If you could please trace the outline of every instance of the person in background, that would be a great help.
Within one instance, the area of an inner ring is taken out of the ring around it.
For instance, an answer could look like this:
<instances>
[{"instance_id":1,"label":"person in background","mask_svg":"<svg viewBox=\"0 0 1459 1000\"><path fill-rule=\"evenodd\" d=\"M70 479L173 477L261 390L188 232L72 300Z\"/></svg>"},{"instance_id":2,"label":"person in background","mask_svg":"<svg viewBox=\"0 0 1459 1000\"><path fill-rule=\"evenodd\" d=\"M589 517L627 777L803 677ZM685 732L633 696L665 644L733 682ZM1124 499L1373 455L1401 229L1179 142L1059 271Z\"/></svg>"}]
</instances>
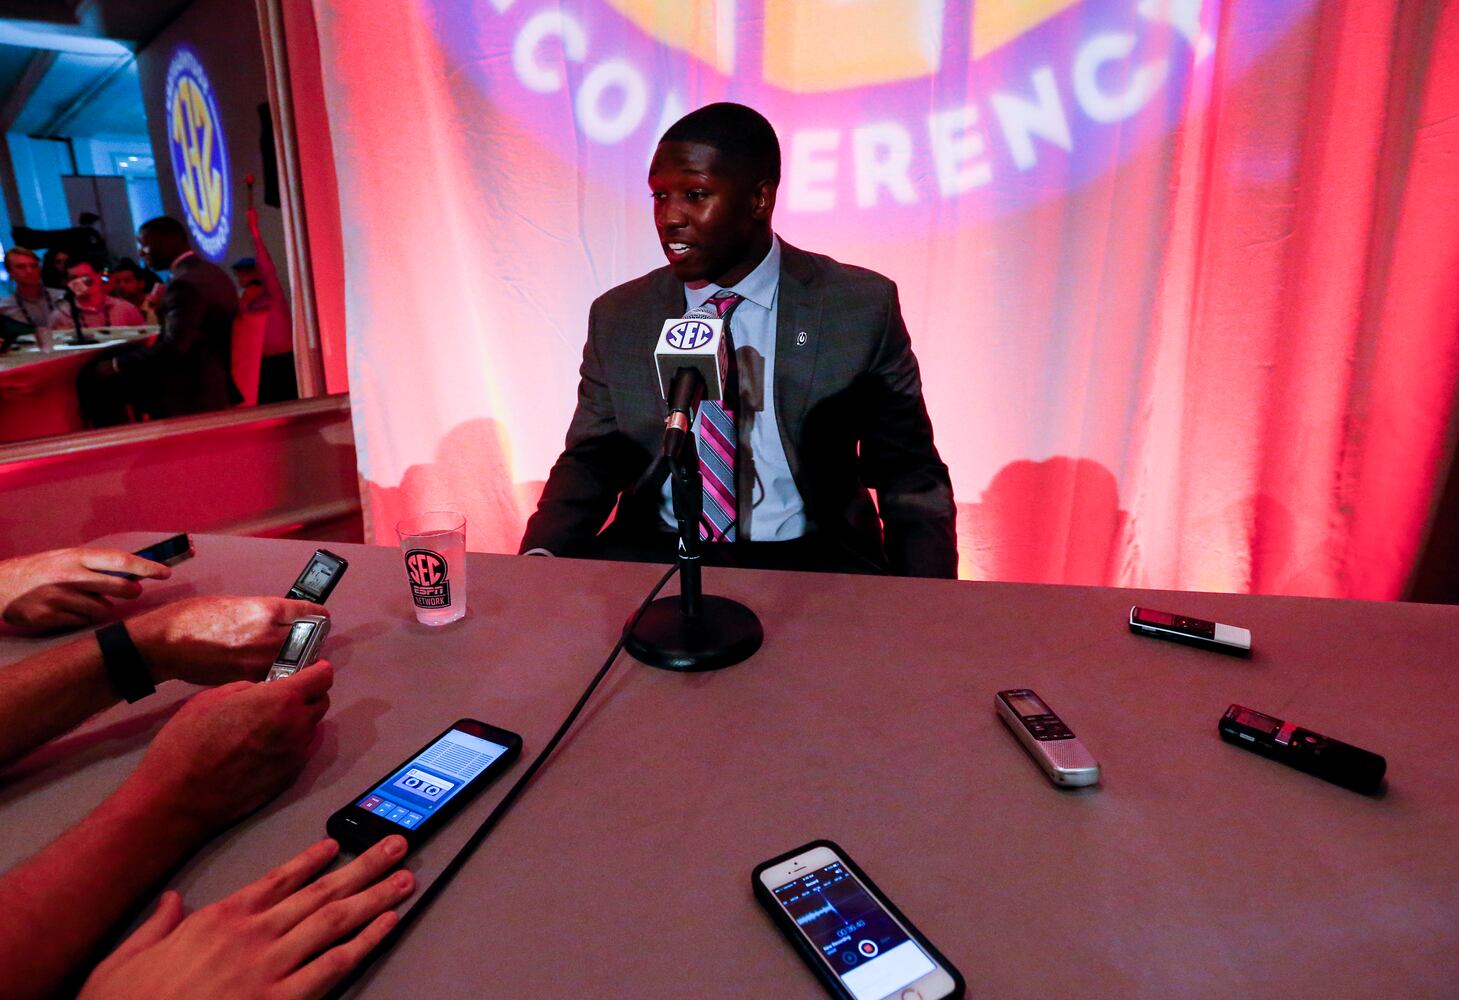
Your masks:
<instances>
[{"instance_id":1,"label":"person in background","mask_svg":"<svg viewBox=\"0 0 1459 1000\"><path fill-rule=\"evenodd\" d=\"M166 215L145 222L137 235L144 263L154 269L172 271L158 310L161 331L152 344L133 343L89 363L78 376L77 387L83 414L90 426L101 427L127 422L127 407L156 419L224 409L243 400L231 376L232 326L238 310L237 292L225 272L192 251L184 224Z\"/></svg>"},{"instance_id":2,"label":"person in background","mask_svg":"<svg viewBox=\"0 0 1459 1000\"><path fill-rule=\"evenodd\" d=\"M107 294L107 288L93 263L85 258L70 262L67 269L68 287L73 296L57 308L50 317L50 326L57 330L73 329L78 321L83 329L123 326L139 326L145 323L144 316L138 308L129 302Z\"/></svg>"},{"instance_id":3,"label":"person in background","mask_svg":"<svg viewBox=\"0 0 1459 1000\"><path fill-rule=\"evenodd\" d=\"M4 265L16 287L15 294L0 299L0 313L12 319L36 328L47 326L54 310L64 302L63 294L46 287L42 280L42 265L40 257L33 251L22 247L12 247L4 252Z\"/></svg>"},{"instance_id":4,"label":"person in background","mask_svg":"<svg viewBox=\"0 0 1459 1000\"><path fill-rule=\"evenodd\" d=\"M274 683L259 684L296 618L328 613L315 603L271 597L202 597L170 603L72 642L46 649L0 669L0 764L12 762L126 697L133 702L174 680L210 688L188 699L158 730L137 767L104 802L45 848L0 878L0 977L6 998L54 996L155 884L220 831L265 804L294 781L310 754L316 729L328 708L334 668L324 661ZM398 885L390 904L410 890Z\"/></svg>"},{"instance_id":5,"label":"person in background","mask_svg":"<svg viewBox=\"0 0 1459 1000\"><path fill-rule=\"evenodd\" d=\"M0 561L0 619L9 625L29 629L57 629L80 626L108 619L114 612L113 599L133 600L143 592L140 582L113 575L122 572L143 579L168 579L171 568L118 549L68 548L41 552Z\"/></svg>"},{"instance_id":6,"label":"person in background","mask_svg":"<svg viewBox=\"0 0 1459 1000\"><path fill-rule=\"evenodd\" d=\"M246 216L254 247L254 257L241 258L233 264L233 269L240 286L240 309L245 314L266 313L268 318L264 339L258 402L262 404L297 399L298 393L293 351L292 320L288 301L266 245L261 235L257 209L250 204Z\"/></svg>"},{"instance_id":7,"label":"person in background","mask_svg":"<svg viewBox=\"0 0 1459 1000\"><path fill-rule=\"evenodd\" d=\"M48 288L64 292L66 285L66 271L72 257L69 251L56 247L47 250L42 261L42 278L44 285Z\"/></svg>"},{"instance_id":8,"label":"person in background","mask_svg":"<svg viewBox=\"0 0 1459 1000\"><path fill-rule=\"evenodd\" d=\"M135 306L142 314L147 325L157 325L157 316L155 305L150 298L150 292L160 283L157 275L128 258L124 258L110 270L109 291L117 297Z\"/></svg>"}]
</instances>

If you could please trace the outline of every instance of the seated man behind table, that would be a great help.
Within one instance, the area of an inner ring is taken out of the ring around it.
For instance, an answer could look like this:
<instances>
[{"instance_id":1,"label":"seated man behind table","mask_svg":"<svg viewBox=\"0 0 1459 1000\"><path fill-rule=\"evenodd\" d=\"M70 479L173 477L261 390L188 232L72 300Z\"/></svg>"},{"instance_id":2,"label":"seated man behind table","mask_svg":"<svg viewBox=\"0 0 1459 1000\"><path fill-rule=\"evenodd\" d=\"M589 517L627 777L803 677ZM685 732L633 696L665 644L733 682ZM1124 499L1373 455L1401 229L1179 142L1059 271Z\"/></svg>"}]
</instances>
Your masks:
<instances>
[{"instance_id":1,"label":"seated man behind table","mask_svg":"<svg viewBox=\"0 0 1459 1000\"><path fill-rule=\"evenodd\" d=\"M704 303L722 289L736 293L727 310L739 387L732 482L718 483L720 525L703 524L706 562L748 566L946 577L956 576L955 512L949 475L935 448L917 367L893 282L878 274L793 248L774 235L771 222L780 174L780 145L768 120L741 104L713 104L686 115L663 135L649 170L655 225L669 265L607 292L591 306L576 413L520 546L523 553L668 561L676 551L666 465L660 456L665 414L653 356L662 321ZM615 503L619 505L613 524L598 534ZM705 453L702 408L699 452Z\"/></svg>"},{"instance_id":2,"label":"seated man behind table","mask_svg":"<svg viewBox=\"0 0 1459 1000\"><path fill-rule=\"evenodd\" d=\"M46 288L41 279L42 267L39 256L33 251L20 247L11 247L4 252L4 267L17 288L15 294L0 299L0 314L32 327L46 326L54 309L65 301L62 293Z\"/></svg>"},{"instance_id":3,"label":"seated man behind table","mask_svg":"<svg viewBox=\"0 0 1459 1000\"><path fill-rule=\"evenodd\" d=\"M190 247L184 224L164 215L143 224L137 237L145 265L173 272L158 309L161 331L153 344L130 344L89 364L78 377L77 386L84 414L94 427L125 422L127 405L158 419L227 408L242 400L231 376L232 325L239 309L233 284L222 269L198 256Z\"/></svg>"},{"instance_id":4,"label":"seated man behind table","mask_svg":"<svg viewBox=\"0 0 1459 1000\"><path fill-rule=\"evenodd\" d=\"M107 294L107 288L95 266L90 260L80 259L70 263L67 268L68 287L73 295L53 311L49 323L52 329L62 331L74 328L78 320L83 329L122 326L139 326L145 324L145 318L139 309L131 303Z\"/></svg>"},{"instance_id":5,"label":"seated man behind table","mask_svg":"<svg viewBox=\"0 0 1459 1000\"><path fill-rule=\"evenodd\" d=\"M119 298L132 304L141 312L147 325L156 325L157 316L153 303L149 301L149 296L158 281L157 276L129 259L124 258L110 270L109 288Z\"/></svg>"}]
</instances>

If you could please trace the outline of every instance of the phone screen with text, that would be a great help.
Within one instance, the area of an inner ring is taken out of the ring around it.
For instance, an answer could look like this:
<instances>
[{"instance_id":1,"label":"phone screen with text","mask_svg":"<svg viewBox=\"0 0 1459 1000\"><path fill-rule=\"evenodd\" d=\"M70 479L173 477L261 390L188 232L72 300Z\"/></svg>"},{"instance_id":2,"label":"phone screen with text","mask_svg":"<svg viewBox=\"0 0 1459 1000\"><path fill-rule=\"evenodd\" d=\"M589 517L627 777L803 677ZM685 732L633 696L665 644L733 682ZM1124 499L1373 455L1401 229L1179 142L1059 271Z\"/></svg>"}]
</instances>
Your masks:
<instances>
[{"instance_id":1,"label":"phone screen with text","mask_svg":"<svg viewBox=\"0 0 1459 1000\"><path fill-rule=\"evenodd\" d=\"M856 1000L879 1000L932 972L936 967L931 959L840 862L835 862L773 890L775 897L803 933L818 950Z\"/></svg>"},{"instance_id":2,"label":"phone screen with text","mask_svg":"<svg viewBox=\"0 0 1459 1000\"><path fill-rule=\"evenodd\" d=\"M453 729L408 762L356 803L358 807L407 829L416 829L426 822L509 749L501 744Z\"/></svg>"}]
</instances>

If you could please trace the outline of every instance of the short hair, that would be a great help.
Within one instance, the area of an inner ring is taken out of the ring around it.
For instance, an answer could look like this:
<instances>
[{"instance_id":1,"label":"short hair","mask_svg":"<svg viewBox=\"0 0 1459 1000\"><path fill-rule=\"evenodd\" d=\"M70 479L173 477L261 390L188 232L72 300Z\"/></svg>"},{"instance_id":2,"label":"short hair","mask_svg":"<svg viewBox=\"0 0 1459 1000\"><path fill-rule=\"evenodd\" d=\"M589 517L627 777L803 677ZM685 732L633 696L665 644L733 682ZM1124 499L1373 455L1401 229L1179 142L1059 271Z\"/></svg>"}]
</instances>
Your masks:
<instances>
[{"instance_id":1,"label":"short hair","mask_svg":"<svg viewBox=\"0 0 1459 1000\"><path fill-rule=\"evenodd\" d=\"M663 135L659 142L691 142L711 146L730 162L731 167L754 184L767 179L778 185L781 174L781 154L778 139L769 121L757 111L744 105L727 102L719 102L702 107L686 115L673 124Z\"/></svg>"},{"instance_id":2,"label":"short hair","mask_svg":"<svg viewBox=\"0 0 1459 1000\"><path fill-rule=\"evenodd\" d=\"M8 271L12 257L17 256L26 256L32 259L37 265L41 265L41 256L34 251L28 248L20 246L14 246L5 250L3 257L3 262Z\"/></svg>"},{"instance_id":3,"label":"short hair","mask_svg":"<svg viewBox=\"0 0 1459 1000\"><path fill-rule=\"evenodd\" d=\"M65 266L67 272L77 267L84 265L91 267L94 272L101 274L102 268L94 258L86 256L78 256L78 257L68 260Z\"/></svg>"},{"instance_id":4,"label":"short hair","mask_svg":"<svg viewBox=\"0 0 1459 1000\"><path fill-rule=\"evenodd\" d=\"M163 215L146 221L139 227L139 231L148 231L167 236L171 236L184 241L188 239L187 230L183 223L172 217Z\"/></svg>"}]
</instances>

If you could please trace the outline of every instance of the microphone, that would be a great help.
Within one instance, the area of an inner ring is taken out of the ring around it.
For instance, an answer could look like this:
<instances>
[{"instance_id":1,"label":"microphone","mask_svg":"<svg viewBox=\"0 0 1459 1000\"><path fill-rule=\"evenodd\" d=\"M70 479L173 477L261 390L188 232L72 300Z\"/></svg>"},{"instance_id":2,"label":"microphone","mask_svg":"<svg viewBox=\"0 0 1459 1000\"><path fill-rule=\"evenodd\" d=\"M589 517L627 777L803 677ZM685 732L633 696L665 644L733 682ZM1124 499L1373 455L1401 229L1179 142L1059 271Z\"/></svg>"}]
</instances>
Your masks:
<instances>
[{"instance_id":1,"label":"microphone","mask_svg":"<svg viewBox=\"0 0 1459 1000\"><path fill-rule=\"evenodd\" d=\"M722 398L728 366L727 345L724 335L724 322L708 304L689 311L682 318L665 320L655 351L655 359L661 393L670 408L665 424L664 454L671 459L677 458L689 433L699 404L705 399L718 400Z\"/></svg>"}]
</instances>

